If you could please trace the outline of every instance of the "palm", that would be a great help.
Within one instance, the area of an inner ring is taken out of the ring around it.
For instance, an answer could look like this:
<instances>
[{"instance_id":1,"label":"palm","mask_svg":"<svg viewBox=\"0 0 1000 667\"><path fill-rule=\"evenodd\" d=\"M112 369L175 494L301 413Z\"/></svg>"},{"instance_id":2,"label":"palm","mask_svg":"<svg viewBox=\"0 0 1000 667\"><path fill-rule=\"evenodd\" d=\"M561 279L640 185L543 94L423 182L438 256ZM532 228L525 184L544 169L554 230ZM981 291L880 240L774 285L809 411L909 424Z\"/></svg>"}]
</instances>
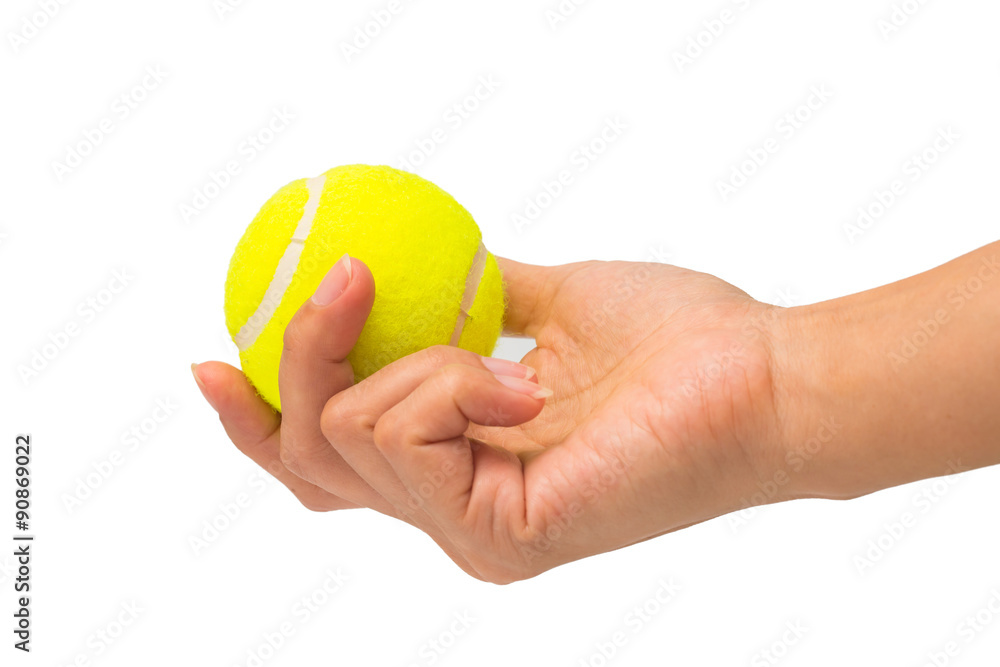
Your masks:
<instances>
[{"instance_id":1,"label":"palm","mask_svg":"<svg viewBox=\"0 0 1000 667\"><path fill-rule=\"evenodd\" d=\"M747 434L760 432L760 420L766 420L769 383L768 352L753 323L766 320L767 308L733 286L713 277L665 265L596 262L569 266L551 296L549 311L534 335L537 345L523 360L555 394L537 418L515 428L472 427L469 435L516 452L525 462L528 523L543 526L568 514L574 501L588 508L581 522L601 527L603 545L589 541L585 550L594 552L627 544L662 532L710 518L734 508L740 496L720 493L708 485L741 489L742 480L753 478L753 463L746 455ZM637 521L622 523L621 516L638 517ZM628 505L642 497L642 508Z\"/></svg>"}]
</instances>

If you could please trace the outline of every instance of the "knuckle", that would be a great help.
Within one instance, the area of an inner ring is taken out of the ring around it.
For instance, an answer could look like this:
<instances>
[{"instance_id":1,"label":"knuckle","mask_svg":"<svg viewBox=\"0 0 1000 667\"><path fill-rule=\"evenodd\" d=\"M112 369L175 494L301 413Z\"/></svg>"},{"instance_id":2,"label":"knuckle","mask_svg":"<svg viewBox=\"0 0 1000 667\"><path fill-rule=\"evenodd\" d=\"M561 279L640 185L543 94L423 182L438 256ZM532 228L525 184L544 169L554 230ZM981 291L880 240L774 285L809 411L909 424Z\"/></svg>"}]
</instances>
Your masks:
<instances>
[{"instance_id":1,"label":"knuckle","mask_svg":"<svg viewBox=\"0 0 1000 667\"><path fill-rule=\"evenodd\" d=\"M292 319L286 327L282 337L284 352L293 352L305 348L308 343L307 327L301 315L297 314Z\"/></svg>"},{"instance_id":2,"label":"knuckle","mask_svg":"<svg viewBox=\"0 0 1000 667\"><path fill-rule=\"evenodd\" d=\"M327 441L334 445L347 434L354 434L371 430L370 420L367 414L361 410L358 402L344 397L344 393L339 393L330 398L325 405L320 418L320 429Z\"/></svg>"},{"instance_id":3,"label":"knuckle","mask_svg":"<svg viewBox=\"0 0 1000 667\"><path fill-rule=\"evenodd\" d=\"M318 513L322 513L343 510L354 506L343 498L313 488L293 491L302 506L309 511Z\"/></svg>"},{"instance_id":4,"label":"knuckle","mask_svg":"<svg viewBox=\"0 0 1000 667\"><path fill-rule=\"evenodd\" d=\"M323 409L320 418L320 426L322 434L329 440L336 434L342 431L344 423L348 417L348 411L344 401L339 394L336 394L328 400Z\"/></svg>"},{"instance_id":5,"label":"knuckle","mask_svg":"<svg viewBox=\"0 0 1000 667\"><path fill-rule=\"evenodd\" d=\"M516 568L503 564L492 562L477 562L473 564L481 580L485 582L500 586L504 586L530 578L530 574L521 571Z\"/></svg>"},{"instance_id":6,"label":"knuckle","mask_svg":"<svg viewBox=\"0 0 1000 667\"><path fill-rule=\"evenodd\" d=\"M473 369L466 365L458 363L451 363L440 368L435 374L433 378L434 383L438 389L451 395L455 394L469 385L473 379Z\"/></svg>"},{"instance_id":7,"label":"knuckle","mask_svg":"<svg viewBox=\"0 0 1000 667\"><path fill-rule=\"evenodd\" d=\"M316 501L310 498L299 497L300 504L308 511L318 513L322 513L332 511L336 509L335 507L331 507Z\"/></svg>"},{"instance_id":8,"label":"knuckle","mask_svg":"<svg viewBox=\"0 0 1000 667\"><path fill-rule=\"evenodd\" d=\"M353 507L350 503L343 498L311 485L292 480L290 483L286 482L286 486L305 509L312 512L330 512Z\"/></svg>"},{"instance_id":9,"label":"knuckle","mask_svg":"<svg viewBox=\"0 0 1000 667\"><path fill-rule=\"evenodd\" d=\"M294 445L290 438L282 438L279 443L279 459L286 469L294 473L301 472L301 457L300 453Z\"/></svg>"},{"instance_id":10,"label":"knuckle","mask_svg":"<svg viewBox=\"0 0 1000 667\"><path fill-rule=\"evenodd\" d=\"M434 368L454 364L474 365L479 363L480 355L464 349L448 345L434 345L419 352L418 354L422 355L424 363L429 367Z\"/></svg>"},{"instance_id":11,"label":"knuckle","mask_svg":"<svg viewBox=\"0 0 1000 667\"><path fill-rule=\"evenodd\" d=\"M428 366L435 367L446 364L451 360L454 349L449 346L441 345L434 345L420 352Z\"/></svg>"},{"instance_id":12,"label":"knuckle","mask_svg":"<svg viewBox=\"0 0 1000 667\"><path fill-rule=\"evenodd\" d=\"M373 439L376 449L384 454L389 454L396 448L402 437L400 430L400 421L391 411L386 413L375 423L373 431Z\"/></svg>"}]
</instances>

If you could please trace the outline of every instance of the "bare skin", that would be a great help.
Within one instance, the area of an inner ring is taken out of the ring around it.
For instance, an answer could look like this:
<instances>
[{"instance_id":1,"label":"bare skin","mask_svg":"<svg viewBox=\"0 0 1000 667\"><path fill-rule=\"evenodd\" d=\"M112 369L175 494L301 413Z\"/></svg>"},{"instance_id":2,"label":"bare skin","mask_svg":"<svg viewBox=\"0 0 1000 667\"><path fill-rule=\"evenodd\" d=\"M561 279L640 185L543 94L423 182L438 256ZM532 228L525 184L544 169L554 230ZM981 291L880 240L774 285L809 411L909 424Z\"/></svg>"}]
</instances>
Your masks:
<instances>
[{"instance_id":1,"label":"bare skin","mask_svg":"<svg viewBox=\"0 0 1000 667\"><path fill-rule=\"evenodd\" d=\"M1000 270L959 307L951 291L997 263L1000 244L994 244L928 273L866 293L801 308L783 309L763 304L718 278L667 265L601 261L543 268L501 259L509 296L506 334L533 337L537 346L519 364L487 359L460 349L439 346L404 358L355 385L346 357L360 333L374 298L375 282L363 263L354 259L334 267L315 301L306 302L286 332L280 377L283 414L277 414L259 398L240 370L217 361L194 366L196 380L237 448L285 483L307 508L320 511L367 507L408 522L426 532L469 575L498 584L524 579L566 562L626 546L749 506L806 497L849 498L931 475L1000 463L1000 412L995 406L1000 374ZM892 354L930 316L943 307L951 316L913 356L898 364Z\"/></svg>"}]
</instances>

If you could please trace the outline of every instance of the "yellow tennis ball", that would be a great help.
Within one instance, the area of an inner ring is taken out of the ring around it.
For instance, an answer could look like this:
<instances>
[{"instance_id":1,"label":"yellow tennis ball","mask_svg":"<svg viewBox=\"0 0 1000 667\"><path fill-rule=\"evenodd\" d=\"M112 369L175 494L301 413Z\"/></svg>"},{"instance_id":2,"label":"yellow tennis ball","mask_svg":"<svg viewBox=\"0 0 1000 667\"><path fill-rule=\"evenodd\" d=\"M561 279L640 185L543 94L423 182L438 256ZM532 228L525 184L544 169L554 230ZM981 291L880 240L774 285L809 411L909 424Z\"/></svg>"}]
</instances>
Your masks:
<instances>
[{"instance_id":1,"label":"yellow tennis ball","mask_svg":"<svg viewBox=\"0 0 1000 667\"><path fill-rule=\"evenodd\" d=\"M278 372L285 328L300 306L310 298L327 272L345 252L364 262L373 274L376 290L374 305L358 341L349 356L357 382L406 355L434 345L451 344L484 355L491 354L502 329L505 300L501 274L494 256L483 246L481 232L471 215L447 193L423 178L385 166L352 165L333 168L317 178L294 181L281 189L264 204L241 238L231 260L225 291L225 312L228 331L239 348L242 369L264 399L280 411Z\"/></svg>"}]
</instances>

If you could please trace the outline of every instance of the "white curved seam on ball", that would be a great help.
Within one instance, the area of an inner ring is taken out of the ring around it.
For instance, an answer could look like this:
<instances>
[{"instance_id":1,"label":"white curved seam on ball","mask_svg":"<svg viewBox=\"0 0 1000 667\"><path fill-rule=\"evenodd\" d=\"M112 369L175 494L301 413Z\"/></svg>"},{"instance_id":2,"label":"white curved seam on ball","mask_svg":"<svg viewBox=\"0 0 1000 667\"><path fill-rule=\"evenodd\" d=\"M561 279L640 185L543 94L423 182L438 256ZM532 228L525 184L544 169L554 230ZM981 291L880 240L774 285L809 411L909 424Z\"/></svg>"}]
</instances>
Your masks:
<instances>
[{"instance_id":1,"label":"white curved seam on ball","mask_svg":"<svg viewBox=\"0 0 1000 667\"><path fill-rule=\"evenodd\" d=\"M274 275L261 302L254 313L241 328L234 339L240 351L244 351L253 345L274 314L296 273L305 242L309 235L321 200L327 176L324 174L306 181L309 195L301 217L284 252L275 269Z\"/></svg>"},{"instance_id":2,"label":"white curved seam on ball","mask_svg":"<svg viewBox=\"0 0 1000 667\"><path fill-rule=\"evenodd\" d=\"M475 302L485 271L488 255L488 251L481 240L466 279L465 290L454 330L449 345L458 346L469 314Z\"/></svg>"}]
</instances>

